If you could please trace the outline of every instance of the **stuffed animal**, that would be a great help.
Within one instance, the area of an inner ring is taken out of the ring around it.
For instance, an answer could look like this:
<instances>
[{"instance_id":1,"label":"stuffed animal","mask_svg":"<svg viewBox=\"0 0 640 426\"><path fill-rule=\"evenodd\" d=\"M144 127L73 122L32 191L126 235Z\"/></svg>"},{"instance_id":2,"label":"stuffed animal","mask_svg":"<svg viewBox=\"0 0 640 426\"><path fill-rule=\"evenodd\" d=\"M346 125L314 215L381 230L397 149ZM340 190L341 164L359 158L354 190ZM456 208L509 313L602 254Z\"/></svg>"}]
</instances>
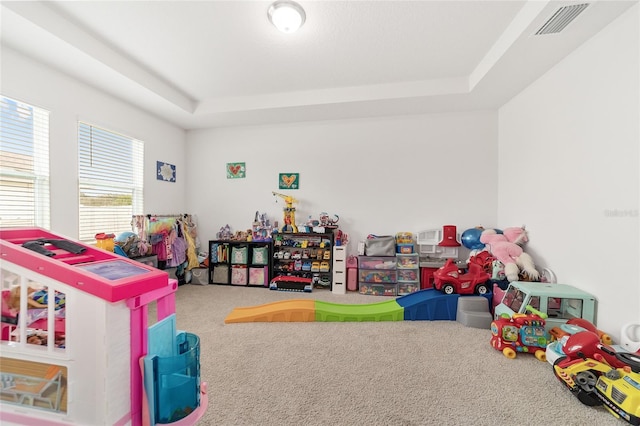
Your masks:
<instances>
[{"instance_id":1,"label":"stuffed animal","mask_svg":"<svg viewBox=\"0 0 640 426\"><path fill-rule=\"evenodd\" d=\"M533 280L539 279L539 273L536 269L532 258L522 249L521 245L528 241L526 230L522 227L512 227L504 229L503 234L499 234L493 229L488 229L483 231L480 237L480 241L485 244L490 253L498 260L504 264L504 272L508 281L518 281L521 268Z\"/></svg>"}]
</instances>

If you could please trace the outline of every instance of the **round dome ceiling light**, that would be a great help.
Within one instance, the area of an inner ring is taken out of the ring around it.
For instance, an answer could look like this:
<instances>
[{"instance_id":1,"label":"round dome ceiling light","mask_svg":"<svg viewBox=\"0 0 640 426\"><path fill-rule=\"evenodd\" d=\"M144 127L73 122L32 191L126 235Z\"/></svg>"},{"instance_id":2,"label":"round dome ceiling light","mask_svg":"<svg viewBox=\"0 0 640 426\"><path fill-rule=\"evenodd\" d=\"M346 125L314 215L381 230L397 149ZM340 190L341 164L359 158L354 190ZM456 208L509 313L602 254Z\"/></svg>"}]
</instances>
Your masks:
<instances>
[{"instance_id":1,"label":"round dome ceiling light","mask_svg":"<svg viewBox=\"0 0 640 426\"><path fill-rule=\"evenodd\" d=\"M269 7L268 14L269 20L276 28L285 33L292 33L296 31L304 24L306 17L304 10L298 3L288 0L278 0Z\"/></svg>"}]
</instances>

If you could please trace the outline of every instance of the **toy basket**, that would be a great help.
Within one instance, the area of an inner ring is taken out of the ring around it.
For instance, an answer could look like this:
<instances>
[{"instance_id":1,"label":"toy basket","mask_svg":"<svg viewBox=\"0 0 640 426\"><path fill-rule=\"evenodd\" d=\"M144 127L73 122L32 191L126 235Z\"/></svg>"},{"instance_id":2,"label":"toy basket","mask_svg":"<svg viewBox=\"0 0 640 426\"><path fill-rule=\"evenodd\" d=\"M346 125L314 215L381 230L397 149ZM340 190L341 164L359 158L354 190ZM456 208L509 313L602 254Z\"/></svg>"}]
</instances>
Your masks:
<instances>
[{"instance_id":1,"label":"toy basket","mask_svg":"<svg viewBox=\"0 0 640 426\"><path fill-rule=\"evenodd\" d=\"M249 268L249 285L262 285L267 286L268 267L261 268L255 267Z\"/></svg>"},{"instance_id":2,"label":"toy basket","mask_svg":"<svg viewBox=\"0 0 640 426\"><path fill-rule=\"evenodd\" d=\"M254 247L252 253L252 262L253 264L262 265L267 265L269 260L268 253L268 248L266 247Z\"/></svg>"},{"instance_id":3,"label":"toy basket","mask_svg":"<svg viewBox=\"0 0 640 426\"><path fill-rule=\"evenodd\" d=\"M248 260L248 246L233 246L231 252L231 264L247 264Z\"/></svg>"},{"instance_id":4,"label":"toy basket","mask_svg":"<svg viewBox=\"0 0 640 426\"><path fill-rule=\"evenodd\" d=\"M231 272L231 284L236 285L246 285L247 281L248 271L246 265L233 265Z\"/></svg>"}]
</instances>

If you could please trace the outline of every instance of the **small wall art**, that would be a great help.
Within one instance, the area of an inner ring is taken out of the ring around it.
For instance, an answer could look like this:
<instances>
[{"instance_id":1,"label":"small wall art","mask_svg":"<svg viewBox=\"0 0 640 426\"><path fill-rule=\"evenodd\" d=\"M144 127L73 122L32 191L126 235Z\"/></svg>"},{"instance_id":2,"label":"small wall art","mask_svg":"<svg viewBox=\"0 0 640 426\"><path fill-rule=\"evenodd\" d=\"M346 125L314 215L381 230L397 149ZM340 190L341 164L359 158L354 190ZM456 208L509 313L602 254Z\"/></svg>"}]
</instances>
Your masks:
<instances>
[{"instance_id":1,"label":"small wall art","mask_svg":"<svg viewBox=\"0 0 640 426\"><path fill-rule=\"evenodd\" d=\"M227 179L231 179L246 178L246 167L245 162L239 162L237 163L227 163L226 167Z\"/></svg>"},{"instance_id":2,"label":"small wall art","mask_svg":"<svg viewBox=\"0 0 640 426\"><path fill-rule=\"evenodd\" d=\"M157 166L156 170L157 174L157 180L160 180L168 182L176 182L176 166L165 162L157 161Z\"/></svg>"},{"instance_id":3,"label":"small wall art","mask_svg":"<svg viewBox=\"0 0 640 426\"><path fill-rule=\"evenodd\" d=\"M299 189L300 184L300 180L299 173L279 173L279 189Z\"/></svg>"}]
</instances>

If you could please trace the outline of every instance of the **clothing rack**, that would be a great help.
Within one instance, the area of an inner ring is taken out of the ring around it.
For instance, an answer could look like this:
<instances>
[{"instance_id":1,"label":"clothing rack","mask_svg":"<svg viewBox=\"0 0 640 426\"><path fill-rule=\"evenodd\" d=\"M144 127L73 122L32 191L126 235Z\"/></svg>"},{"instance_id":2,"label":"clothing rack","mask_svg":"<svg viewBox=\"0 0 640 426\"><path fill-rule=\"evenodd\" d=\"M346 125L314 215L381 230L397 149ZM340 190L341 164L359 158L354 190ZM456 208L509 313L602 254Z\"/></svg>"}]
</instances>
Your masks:
<instances>
[{"instance_id":1,"label":"clothing rack","mask_svg":"<svg viewBox=\"0 0 640 426\"><path fill-rule=\"evenodd\" d=\"M131 224L133 230L141 240L154 245L154 250L158 241L158 237L162 239L169 250L167 250L168 255L166 259L172 259L172 253L169 246L176 244L175 239L176 234L185 243L180 246L179 252L182 253L186 244L186 252L188 264L187 270L199 266L197 251L199 244L197 236L195 217L187 213L180 213L178 214L157 214L133 215ZM153 228L152 224L159 225L162 232L155 234L152 233ZM159 254L158 260L159 264L162 259ZM174 237L168 238L169 234ZM177 234L172 231L177 230Z\"/></svg>"},{"instance_id":2,"label":"clothing rack","mask_svg":"<svg viewBox=\"0 0 640 426\"><path fill-rule=\"evenodd\" d=\"M149 219L153 217L158 218L186 218L192 215L185 213L180 213L178 214L149 214L143 215Z\"/></svg>"}]
</instances>

